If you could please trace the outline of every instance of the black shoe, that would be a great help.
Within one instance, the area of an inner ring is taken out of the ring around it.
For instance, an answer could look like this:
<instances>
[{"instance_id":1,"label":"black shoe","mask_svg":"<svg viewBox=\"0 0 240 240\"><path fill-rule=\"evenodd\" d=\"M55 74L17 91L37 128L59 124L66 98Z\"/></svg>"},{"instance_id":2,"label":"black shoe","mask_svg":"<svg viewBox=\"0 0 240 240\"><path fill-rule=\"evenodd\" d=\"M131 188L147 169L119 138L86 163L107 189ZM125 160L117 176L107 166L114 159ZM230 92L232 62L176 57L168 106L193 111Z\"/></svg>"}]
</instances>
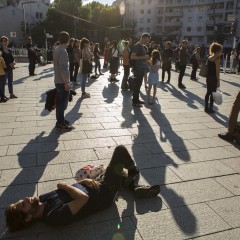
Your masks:
<instances>
[{"instance_id":1,"label":"black shoe","mask_svg":"<svg viewBox=\"0 0 240 240\"><path fill-rule=\"evenodd\" d=\"M140 101L139 99L138 103L141 104L145 104L145 102L144 101Z\"/></svg>"},{"instance_id":2,"label":"black shoe","mask_svg":"<svg viewBox=\"0 0 240 240\"><path fill-rule=\"evenodd\" d=\"M160 185L155 185L151 186L140 186L134 189L135 196L139 198L149 197L153 197L157 196L160 192Z\"/></svg>"},{"instance_id":3,"label":"black shoe","mask_svg":"<svg viewBox=\"0 0 240 240\"><path fill-rule=\"evenodd\" d=\"M143 107L143 105L139 103L132 103L132 106L135 107Z\"/></svg>"},{"instance_id":4,"label":"black shoe","mask_svg":"<svg viewBox=\"0 0 240 240\"><path fill-rule=\"evenodd\" d=\"M235 139L233 135L232 135L228 132L226 133L222 133L218 134L219 137L224 140L232 142L233 140L234 142L234 138Z\"/></svg>"},{"instance_id":5,"label":"black shoe","mask_svg":"<svg viewBox=\"0 0 240 240\"><path fill-rule=\"evenodd\" d=\"M65 119L65 121L64 119L65 124L69 125L71 123L69 121Z\"/></svg>"},{"instance_id":6,"label":"black shoe","mask_svg":"<svg viewBox=\"0 0 240 240\"><path fill-rule=\"evenodd\" d=\"M125 184L128 186L131 182L135 182L133 181L138 177L139 177L140 172L138 168L135 166L133 166L135 167L129 170L128 171L127 178L125 182Z\"/></svg>"},{"instance_id":7,"label":"black shoe","mask_svg":"<svg viewBox=\"0 0 240 240\"><path fill-rule=\"evenodd\" d=\"M0 100L0 102L4 103L8 101L4 98Z\"/></svg>"},{"instance_id":8,"label":"black shoe","mask_svg":"<svg viewBox=\"0 0 240 240\"><path fill-rule=\"evenodd\" d=\"M170 83L170 80L168 80L167 83Z\"/></svg>"},{"instance_id":9,"label":"black shoe","mask_svg":"<svg viewBox=\"0 0 240 240\"><path fill-rule=\"evenodd\" d=\"M211 108L209 108L208 111L208 113L215 113L215 111Z\"/></svg>"},{"instance_id":10,"label":"black shoe","mask_svg":"<svg viewBox=\"0 0 240 240\"><path fill-rule=\"evenodd\" d=\"M178 86L180 89L186 89L186 86L182 84Z\"/></svg>"},{"instance_id":11,"label":"black shoe","mask_svg":"<svg viewBox=\"0 0 240 240\"><path fill-rule=\"evenodd\" d=\"M114 77L114 82L119 82L119 80L115 78Z\"/></svg>"},{"instance_id":12,"label":"black shoe","mask_svg":"<svg viewBox=\"0 0 240 240\"><path fill-rule=\"evenodd\" d=\"M18 98L17 97L17 96L13 94L10 94L10 99Z\"/></svg>"},{"instance_id":13,"label":"black shoe","mask_svg":"<svg viewBox=\"0 0 240 240\"><path fill-rule=\"evenodd\" d=\"M73 127L65 123L64 124L60 124L56 123L56 128L59 129L67 131L69 131L73 130Z\"/></svg>"}]
</instances>

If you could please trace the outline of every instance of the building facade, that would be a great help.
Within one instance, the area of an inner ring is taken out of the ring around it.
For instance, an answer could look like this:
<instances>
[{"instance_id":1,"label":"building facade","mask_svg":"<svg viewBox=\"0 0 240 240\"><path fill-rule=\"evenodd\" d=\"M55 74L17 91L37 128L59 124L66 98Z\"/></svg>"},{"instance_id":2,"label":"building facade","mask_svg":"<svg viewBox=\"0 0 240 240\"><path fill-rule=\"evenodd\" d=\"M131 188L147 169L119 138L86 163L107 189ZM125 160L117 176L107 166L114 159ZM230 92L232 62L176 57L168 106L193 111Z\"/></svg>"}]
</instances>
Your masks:
<instances>
[{"instance_id":1,"label":"building facade","mask_svg":"<svg viewBox=\"0 0 240 240\"><path fill-rule=\"evenodd\" d=\"M214 40L224 40L224 47L231 47L233 43L233 35L240 37L240 0L168 0L126 0L126 25L135 25L135 33L137 37L143 32L148 32L164 40L166 39L178 41L183 39L187 39L192 42L199 45L203 44L208 45ZM235 26L236 30L236 34L231 34L232 23L228 21L229 15L234 15L236 18Z\"/></svg>"},{"instance_id":2,"label":"building facade","mask_svg":"<svg viewBox=\"0 0 240 240\"><path fill-rule=\"evenodd\" d=\"M36 0L32 1L22 0L1 0L0 11L1 20L0 23L0 36L4 35L9 37L10 41L16 44L24 43L26 35L31 35L31 29L39 23L45 20L47 11L50 4L50 0ZM11 32L17 33L15 37L12 37Z\"/></svg>"}]
</instances>

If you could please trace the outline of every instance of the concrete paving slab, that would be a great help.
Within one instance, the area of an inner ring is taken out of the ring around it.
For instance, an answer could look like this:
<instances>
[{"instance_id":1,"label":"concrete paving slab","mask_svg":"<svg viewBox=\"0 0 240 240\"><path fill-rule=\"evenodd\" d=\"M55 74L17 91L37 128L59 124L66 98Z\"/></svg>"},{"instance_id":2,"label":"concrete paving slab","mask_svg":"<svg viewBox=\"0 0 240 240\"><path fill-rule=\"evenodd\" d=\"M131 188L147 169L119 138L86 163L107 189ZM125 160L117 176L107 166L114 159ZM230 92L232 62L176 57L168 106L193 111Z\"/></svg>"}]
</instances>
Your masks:
<instances>
[{"instance_id":1,"label":"concrete paving slab","mask_svg":"<svg viewBox=\"0 0 240 240\"><path fill-rule=\"evenodd\" d=\"M207 203L213 210L217 214L233 228L235 228L240 227L240 213L239 215L240 209L240 196L235 196L233 197L224 199L213 201Z\"/></svg>"},{"instance_id":2,"label":"concrete paving slab","mask_svg":"<svg viewBox=\"0 0 240 240\"><path fill-rule=\"evenodd\" d=\"M235 195L240 195L240 175L238 174L234 175L227 176L217 177L215 180L227 189L232 193Z\"/></svg>"},{"instance_id":3,"label":"concrete paving slab","mask_svg":"<svg viewBox=\"0 0 240 240\"><path fill-rule=\"evenodd\" d=\"M196 139L188 140L195 145L200 148L219 147L228 146L231 144L229 143L228 142L221 139L217 137L214 138L208 138Z\"/></svg>"},{"instance_id":4,"label":"concrete paving slab","mask_svg":"<svg viewBox=\"0 0 240 240\"><path fill-rule=\"evenodd\" d=\"M196 238L194 239L201 240L224 240L228 239L235 240L239 240L240 232L240 228L236 228L238 229L234 229L226 231L225 231L218 233L208 235Z\"/></svg>"},{"instance_id":5,"label":"concrete paving slab","mask_svg":"<svg viewBox=\"0 0 240 240\"><path fill-rule=\"evenodd\" d=\"M0 180L0 185L3 186L13 185L17 185L47 181L55 180L59 180L67 178L73 178L72 173L69 164L62 164L60 165L51 165L44 167L35 167L20 169L3 170L2 173Z\"/></svg>"},{"instance_id":6,"label":"concrete paving slab","mask_svg":"<svg viewBox=\"0 0 240 240\"><path fill-rule=\"evenodd\" d=\"M142 215L136 215L133 220L143 239L151 240L162 239L183 239L200 236L204 234L208 234L229 229L231 227L221 218L209 207L205 204L202 203L185 207L175 208L169 210L165 210L155 213L148 214Z\"/></svg>"},{"instance_id":7,"label":"concrete paving slab","mask_svg":"<svg viewBox=\"0 0 240 240\"><path fill-rule=\"evenodd\" d=\"M0 156L6 156L7 155L8 147L9 146L0 146Z\"/></svg>"},{"instance_id":8,"label":"concrete paving slab","mask_svg":"<svg viewBox=\"0 0 240 240\"><path fill-rule=\"evenodd\" d=\"M198 180L193 181L176 183L172 184L161 186L161 195L164 202L166 206L170 208L183 206L184 205L188 205L205 202L207 201L225 198L233 196L233 194L218 183L213 179L204 179Z\"/></svg>"},{"instance_id":9,"label":"concrete paving slab","mask_svg":"<svg viewBox=\"0 0 240 240\"><path fill-rule=\"evenodd\" d=\"M222 160L223 163L230 167L234 170L238 172L239 174L240 172L240 162L238 157L236 158L231 158Z\"/></svg>"},{"instance_id":10,"label":"concrete paving slab","mask_svg":"<svg viewBox=\"0 0 240 240\"><path fill-rule=\"evenodd\" d=\"M186 181L189 180L206 178L224 175L227 175L237 173L233 169L224 164L219 160L214 160L216 161L203 162L188 164L179 165L178 167L169 166L170 169L178 175L181 179Z\"/></svg>"},{"instance_id":11,"label":"concrete paving slab","mask_svg":"<svg viewBox=\"0 0 240 240\"><path fill-rule=\"evenodd\" d=\"M25 154L27 155L12 156L8 156L0 157L0 169L2 170L7 169L20 168L31 167L36 166L36 154Z\"/></svg>"}]
</instances>

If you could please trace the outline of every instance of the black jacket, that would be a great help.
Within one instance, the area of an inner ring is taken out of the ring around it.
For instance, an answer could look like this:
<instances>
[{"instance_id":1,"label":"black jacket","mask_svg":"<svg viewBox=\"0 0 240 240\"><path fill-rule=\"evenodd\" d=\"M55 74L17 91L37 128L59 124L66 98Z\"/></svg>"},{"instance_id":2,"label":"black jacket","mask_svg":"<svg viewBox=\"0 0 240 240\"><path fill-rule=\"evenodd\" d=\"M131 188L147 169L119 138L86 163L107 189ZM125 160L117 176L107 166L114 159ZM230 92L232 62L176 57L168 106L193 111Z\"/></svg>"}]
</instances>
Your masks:
<instances>
[{"instance_id":1,"label":"black jacket","mask_svg":"<svg viewBox=\"0 0 240 240\"><path fill-rule=\"evenodd\" d=\"M50 89L47 93L46 91L47 96L45 105L45 109L49 111L50 112L55 109L56 105L56 95L57 91L56 88L51 90ZM70 90L69 101L70 102L71 102L73 98L73 94L75 97L76 93L76 92L72 90Z\"/></svg>"}]
</instances>

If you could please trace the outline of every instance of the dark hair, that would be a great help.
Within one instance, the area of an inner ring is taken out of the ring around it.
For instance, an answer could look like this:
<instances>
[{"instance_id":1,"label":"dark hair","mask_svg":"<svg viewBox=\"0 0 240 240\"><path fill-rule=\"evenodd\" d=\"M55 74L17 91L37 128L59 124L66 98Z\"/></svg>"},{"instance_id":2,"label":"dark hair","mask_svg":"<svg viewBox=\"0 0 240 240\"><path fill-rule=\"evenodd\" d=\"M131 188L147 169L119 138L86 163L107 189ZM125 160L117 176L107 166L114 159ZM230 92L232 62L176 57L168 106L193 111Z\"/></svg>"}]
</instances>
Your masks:
<instances>
[{"instance_id":1,"label":"dark hair","mask_svg":"<svg viewBox=\"0 0 240 240\"><path fill-rule=\"evenodd\" d=\"M112 46L115 48L117 48L118 45L116 40L115 39L112 43Z\"/></svg>"},{"instance_id":2,"label":"dark hair","mask_svg":"<svg viewBox=\"0 0 240 240\"><path fill-rule=\"evenodd\" d=\"M58 39L60 44L65 44L69 42L70 37L68 32L64 31L62 31L61 33L60 31L59 38Z\"/></svg>"},{"instance_id":3,"label":"dark hair","mask_svg":"<svg viewBox=\"0 0 240 240\"><path fill-rule=\"evenodd\" d=\"M87 38L83 38L81 41L80 49L81 48L82 49L86 46L84 45L90 42Z\"/></svg>"},{"instance_id":4,"label":"dark hair","mask_svg":"<svg viewBox=\"0 0 240 240\"><path fill-rule=\"evenodd\" d=\"M150 61L152 65L154 65L158 59L160 62L160 52L157 50L153 50L151 56L151 60Z\"/></svg>"},{"instance_id":5,"label":"dark hair","mask_svg":"<svg viewBox=\"0 0 240 240\"><path fill-rule=\"evenodd\" d=\"M14 232L25 228L29 226L31 224L27 222L26 221L26 214L17 209L15 204L12 204L8 206L5 211L6 223L7 226L10 232Z\"/></svg>"},{"instance_id":6,"label":"dark hair","mask_svg":"<svg viewBox=\"0 0 240 240\"><path fill-rule=\"evenodd\" d=\"M151 39L151 38L150 34L146 33L143 33L141 36L141 38L147 38Z\"/></svg>"},{"instance_id":7,"label":"dark hair","mask_svg":"<svg viewBox=\"0 0 240 240\"><path fill-rule=\"evenodd\" d=\"M9 40L6 36L2 36L0 40L0 42L3 42L3 40L9 41Z\"/></svg>"}]
</instances>

